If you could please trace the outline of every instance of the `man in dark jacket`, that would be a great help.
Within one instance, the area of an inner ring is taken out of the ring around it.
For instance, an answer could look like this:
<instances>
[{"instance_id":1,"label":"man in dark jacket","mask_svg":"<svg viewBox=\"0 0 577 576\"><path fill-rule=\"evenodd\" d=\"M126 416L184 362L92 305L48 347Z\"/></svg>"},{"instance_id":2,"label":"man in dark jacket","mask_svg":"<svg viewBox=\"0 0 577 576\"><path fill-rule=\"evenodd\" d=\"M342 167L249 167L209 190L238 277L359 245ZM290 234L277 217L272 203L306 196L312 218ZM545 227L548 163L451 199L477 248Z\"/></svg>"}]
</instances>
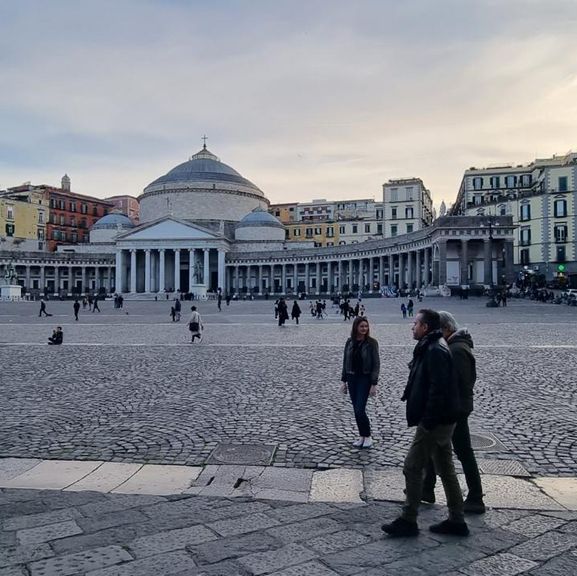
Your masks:
<instances>
[{"instance_id":1,"label":"man in dark jacket","mask_svg":"<svg viewBox=\"0 0 577 576\"><path fill-rule=\"evenodd\" d=\"M464 503L464 513L481 514L485 512L481 479L471 442L468 420L469 415L473 412L473 390L476 379L476 362L472 351L473 347L473 340L466 328L460 329L453 315L448 312L439 311L442 334L447 342L452 355L459 388L460 400L460 412L452 438L453 449L462 465L468 488L468 493ZM436 481L435 467L430 460L424 482L423 500L429 502L435 502L434 490Z\"/></svg>"},{"instance_id":2,"label":"man in dark jacket","mask_svg":"<svg viewBox=\"0 0 577 576\"><path fill-rule=\"evenodd\" d=\"M406 498L401 516L392 522L381 527L391 537L417 536L419 530L416 522L423 489L423 473L431 457L443 482L450 518L428 528L436 533L466 536L469 532L464 516L462 494L453 464L451 440L460 407L457 384L451 353L441 333L439 315L435 310L423 309L418 312L412 328L414 339L419 341L414 349L408 381L402 399L407 402L406 415L409 427L417 426L413 441L405 460L403 470L406 486Z\"/></svg>"}]
</instances>

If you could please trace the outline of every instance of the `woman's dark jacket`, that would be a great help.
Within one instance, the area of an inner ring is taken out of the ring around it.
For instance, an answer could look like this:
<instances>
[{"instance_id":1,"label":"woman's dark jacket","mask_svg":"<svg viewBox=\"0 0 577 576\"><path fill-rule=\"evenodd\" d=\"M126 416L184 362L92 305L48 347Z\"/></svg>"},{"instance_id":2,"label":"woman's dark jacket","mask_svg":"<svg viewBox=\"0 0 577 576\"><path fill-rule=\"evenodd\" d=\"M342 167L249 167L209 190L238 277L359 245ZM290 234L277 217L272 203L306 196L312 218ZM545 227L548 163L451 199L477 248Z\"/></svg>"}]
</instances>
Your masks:
<instances>
[{"instance_id":1,"label":"woman's dark jacket","mask_svg":"<svg viewBox=\"0 0 577 576\"><path fill-rule=\"evenodd\" d=\"M469 416L473 410L474 385L476 381L476 361L472 351L473 347L473 339L465 327L453 333L449 338L447 342L452 355L459 388L461 408L461 417Z\"/></svg>"},{"instance_id":2,"label":"woman's dark jacket","mask_svg":"<svg viewBox=\"0 0 577 576\"><path fill-rule=\"evenodd\" d=\"M406 411L407 422L409 427L421 424L429 430L439 425L455 423L459 416L460 406L458 386L451 353L447 344L440 330L431 332L422 338L414 348L408 381L402 399L407 402Z\"/></svg>"},{"instance_id":3,"label":"woman's dark jacket","mask_svg":"<svg viewBox=\"0 0 577 576\"><path fill-rule=\"evenodd\" d=\"M359 343L360 349L359 349L361 369L363 375L369 375L371 385L376 385L378 381L380 366L380 362L378 342L373 338L369 337ZM343 363L341 381L346 382L350 381L355 375L353 356L354 347L355 343L353 339L349 338L345 345L343 357Z\"/></svg>"}]
</instances>

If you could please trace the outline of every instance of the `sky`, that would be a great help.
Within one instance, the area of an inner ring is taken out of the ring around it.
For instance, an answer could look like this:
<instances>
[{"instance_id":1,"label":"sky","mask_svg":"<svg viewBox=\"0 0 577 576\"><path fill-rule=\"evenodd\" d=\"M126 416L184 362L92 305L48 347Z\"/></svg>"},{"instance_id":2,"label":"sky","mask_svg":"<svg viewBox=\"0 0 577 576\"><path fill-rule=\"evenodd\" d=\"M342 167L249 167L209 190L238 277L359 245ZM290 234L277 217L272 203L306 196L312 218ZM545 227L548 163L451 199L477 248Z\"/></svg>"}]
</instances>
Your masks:
<instances>
[{"instance_id":1,"label":"sky","mask_svg":"<svg viewBox=\"0 0 577 576\"><path fill-rule=\"evenodd\" d=\"M506 163L521 164L577 149L577 0L201 0L7 0L0 2L0 190L23 183L58 185L64 172L71 177L73 191L100 197L122 194L138 196L147 185L201 149L205 133L210 151L258 186L272 203L319 199L382 198L382 184L391 178L420 177L431 191L435 205L454 201L465 169Z\"/></svg>"}]
</instances>

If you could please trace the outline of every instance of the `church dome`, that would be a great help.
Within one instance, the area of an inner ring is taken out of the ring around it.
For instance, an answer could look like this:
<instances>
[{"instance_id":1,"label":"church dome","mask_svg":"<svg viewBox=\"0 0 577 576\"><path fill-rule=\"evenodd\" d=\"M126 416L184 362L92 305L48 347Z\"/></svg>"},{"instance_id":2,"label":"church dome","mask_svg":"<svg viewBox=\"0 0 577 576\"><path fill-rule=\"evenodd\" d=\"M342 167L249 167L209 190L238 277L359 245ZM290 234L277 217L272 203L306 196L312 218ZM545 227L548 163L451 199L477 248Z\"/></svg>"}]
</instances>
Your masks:
<instances>
[{"instance_id":1,"label":"church dome","mask_svg":"<svg viewBox=\"0 0 577 576\"><path fill-rule=\"evenodd\" d=\"M111 228L116 229L120 226L122 228L130 228L134 227L133 222L125 214L119 213L109 213L103 217L98 220L91 228L91 230L102 229L109 229Z\"/></svg>"},{"instance_id":2,"label":"church dome","mask_svg":"<svg viewBox=\"0 0 577 576\"><path fill-rule=\"evenodd\" d=\"M148 222L164 216L171 215L201 223L208 221L220 221L239 222L246 213L256 207L268 208L269 203L264 194L259 188L231 167L221 162L218 157L208 150L205 145L200 151L148 185L139 198L141 222Z\"/></svg>"},{"instance_id":3,"label":"church dome","mask_svg":"<svg viewBox=\"0 0 577 576\"><path fill-rule=\"evenodd\" d=\"M236 226L235 236L236 240L255 241L283 241L285 238L285 227L277 218L258 206L243 218Z\"/></svg>"}]
</instances>

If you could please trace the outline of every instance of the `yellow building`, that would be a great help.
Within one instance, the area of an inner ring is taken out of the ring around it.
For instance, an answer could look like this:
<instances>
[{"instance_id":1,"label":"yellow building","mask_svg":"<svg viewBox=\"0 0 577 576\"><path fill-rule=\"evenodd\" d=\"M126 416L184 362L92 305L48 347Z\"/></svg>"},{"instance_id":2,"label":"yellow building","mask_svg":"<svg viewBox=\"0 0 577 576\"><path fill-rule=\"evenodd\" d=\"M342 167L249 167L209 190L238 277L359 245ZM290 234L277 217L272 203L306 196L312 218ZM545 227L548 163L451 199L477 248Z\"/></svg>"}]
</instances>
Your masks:
<instances>
[{"instance_id":1,"label":"yellow building","mask_svg":"<svg viewBox=\"0 0 577 576\"><path fill-rule=\"evenodd\" d=\"M0 194L0 243L0 249L35 250L45 250L46 224L49 218L49 207L42 193L30 191L23 196L19 194L4 193Z\"/></svg>"},{"instance_id":2,"label":"yellow building","mask_svg":"<svg viewBox=\"0 0 577 576\"><path fill-rule=\"evenodd\" d=\"M316 246L328 246L339 245L339 224L334 222L322 222L317 221L313 222L302 222L286 223L285 226L287 233L287 240L294 241L313 240Z\"/></svg>"}]
</instances>

